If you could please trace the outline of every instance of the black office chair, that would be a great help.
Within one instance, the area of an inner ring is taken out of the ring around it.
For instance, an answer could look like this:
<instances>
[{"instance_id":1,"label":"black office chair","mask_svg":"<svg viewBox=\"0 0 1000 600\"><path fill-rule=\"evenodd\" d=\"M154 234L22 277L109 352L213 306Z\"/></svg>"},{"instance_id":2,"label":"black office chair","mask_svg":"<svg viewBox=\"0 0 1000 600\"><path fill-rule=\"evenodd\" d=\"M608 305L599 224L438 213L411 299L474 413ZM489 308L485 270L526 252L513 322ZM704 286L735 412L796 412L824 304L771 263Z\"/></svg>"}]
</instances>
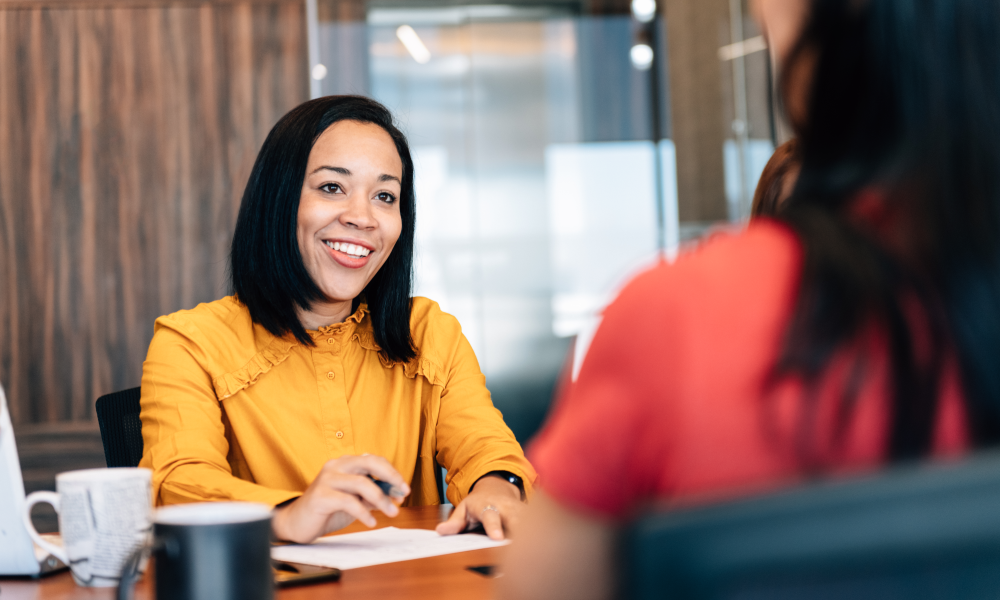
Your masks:
<instances>
[{"instance_id":1,"label":"black office chair","mask_svg":"<svg viewBox=\"0 0 1000 600\"><path fill-rule=\"evenodd\" d=\"M623 537L620 555L620 596L627 598L778 600L849 598L853 600L1000 599L1000 454L992 452L949 466L940 465L902 468L863 480L820 484L759 498L650 516L636 521Z\"/></svg>"},{"instance_id":2,"label":"black office chair","mask_svg":"<svg viewBox=\"0 0 1000 600\"><path fill-rule=\"evenodd\" d=\"M108 467L137 467L142 457L143 447L140 414L140 388L136 387L101 396L96 403L96 408L106 460Z\"/></svg>"}]
</instances>

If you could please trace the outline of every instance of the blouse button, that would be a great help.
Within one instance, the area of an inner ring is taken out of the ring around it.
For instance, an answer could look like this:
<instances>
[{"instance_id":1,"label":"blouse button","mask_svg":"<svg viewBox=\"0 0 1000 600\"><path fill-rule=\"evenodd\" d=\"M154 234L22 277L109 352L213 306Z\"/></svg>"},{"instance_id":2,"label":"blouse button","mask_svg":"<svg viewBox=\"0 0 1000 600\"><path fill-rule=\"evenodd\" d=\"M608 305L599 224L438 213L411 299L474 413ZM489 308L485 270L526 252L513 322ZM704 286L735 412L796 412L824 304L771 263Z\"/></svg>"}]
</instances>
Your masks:
<instances>
[{"instance_id":1,"label":"blouse button","mask_svg":"<svg viewBox=\"0 0 1000 600\"><path fill-rule=\"evenodd\" d=\"M335 378L335 373L331 371L332 372L328 372L327 375L328 379L332 379L331 380Z\"/></svg>"},{"instance_id":2,"label":"blouse button","mask_svg":"<svg viewBox=\"0 0 1000 600\"><path fill-rule=\"evenodd\" d=\"M328 344L333 344L334 342L334 338L328 338L327 341Z\"/></svg>"},{"instance_id":3,"label":"blouse button","mask_svg":"<svg viewBox=\"0 0 1000 600\"><path fill-rule=\"evenodd\" d=\"M336 434L335 434L338 439L340 439L344 437L344 435L343 431L337 431Z\"/></svg>"}]
</instances>

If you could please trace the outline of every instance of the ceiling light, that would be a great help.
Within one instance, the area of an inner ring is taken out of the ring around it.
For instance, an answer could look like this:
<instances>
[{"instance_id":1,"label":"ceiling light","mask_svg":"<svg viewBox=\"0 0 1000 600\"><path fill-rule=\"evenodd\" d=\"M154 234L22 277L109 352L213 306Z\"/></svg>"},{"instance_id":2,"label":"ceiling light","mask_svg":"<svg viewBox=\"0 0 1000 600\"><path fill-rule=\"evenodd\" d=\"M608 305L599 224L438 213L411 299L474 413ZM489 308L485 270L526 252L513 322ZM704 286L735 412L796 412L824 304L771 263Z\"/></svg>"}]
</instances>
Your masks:
<instances>
[{"instance_id":1,"label":"ceiling light","mask_svg":"<svg viewBox=\"0 0 1000 600\"><path fill-rule=\"evenodd\" d=\"M397 28L396 33L397 37L417 63L422 64L426 64L431 59L431 53L412 27L408 25L403 25Z\"/></svg>"},{"instance_id":2,"label":"ceiling light","mask_svg":"<svg viewBox=\"0 0 1000 600\"><path fill-rule=\"evenodd\" d=\"M634 17L638 22L646 23L653 20L656 14L656 0L632 0L631 5L631 10Z\"/></svg>"},{"instance_id":3,"label":"ceiling light","mask_svg":"<svg viewBox=\"0 0 1000 600\"><path fill-rule=\"evenodd\" d=\"M718 53L719 59L725 61L734 59L767 49L767 42L763 36L758 36L727 45L719 48Z\"/></svg>"},{"instance_id":4,"label":"ceiling light","mask_svg":"<svg viewBox=\"0 0 1000 600\"><path fill-rule=\"evenodd\" d=\"M311 75L314 80L319 81L323 80L327 76L328 72L327 68L322 63L318 63L311 69Z\"/></svg>"},{"instance_id":5,"label":"ceiling light","mask_svg":"<svg viewBox=\"0 0 1000 600\"><path fill-rule=\"evenodd\" d=\"M653 50L649 45L643 44L638 44L631 47L630 54L631 61L634 67L639 70L648 70L652 64L654 55Z\"/></svg>"}]
</instances>

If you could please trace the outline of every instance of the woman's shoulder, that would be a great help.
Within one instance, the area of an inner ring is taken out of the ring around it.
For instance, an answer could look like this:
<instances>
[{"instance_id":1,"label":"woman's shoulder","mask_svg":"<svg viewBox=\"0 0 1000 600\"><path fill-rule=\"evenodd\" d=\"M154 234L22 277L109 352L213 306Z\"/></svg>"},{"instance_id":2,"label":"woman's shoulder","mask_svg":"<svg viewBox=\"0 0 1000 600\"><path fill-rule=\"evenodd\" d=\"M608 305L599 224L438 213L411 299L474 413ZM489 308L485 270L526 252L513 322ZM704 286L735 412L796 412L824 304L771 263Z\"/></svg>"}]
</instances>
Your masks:
<instances>
[{"instance_id":1,"label":"woman's shoulder","mask_svg":"<svg viewBox=\"0 0 1000 600\"><path fill-rule=\"evenodd\" d=\"M769 336L789 318L797 298L802 259L801 245L793 231L778 222L753 222L741 231L720 231L682 251L673 263L665 261L632 278L603 312L601 329L617 343L645 351L658 348L664 343L663 336L668 335L675 347L703 346L709 349L727 343L731 336L753 330L757 336Z\"/></svg>"},{"instance_id":2,"label":"woman's shoulder","mask_svg":"<svg viewBox=\"0 0 1000 600\"><path fill-rule=\"evenodd\" d=\"M403 369L408 377L422 376L434 384L445 384L444 378L461 347L462 333L460 324L455 317L443 311L437 302L427 298L418 296L411 298L410 324L412 341L417 355L407 363L383 362L385 366L397 366ZM377 346L365 347L377 351Z\"/></svg>"},{"instance_id":3,"label":"woman's shoulder","mask_svg":"<svg viewBox=\"0 0 1000 600\"><path fill-rule=\"evenodd\" d=\"M419 350L431 345L454 340L461 335L461 325L454 316L442 310L438 302L425 297L415 296L411 301L410 328L414 343Z\"/></svg>"},{"instance_id":4,"label":"woman's shoulder","mask_svg":"<svg viewBox=\"0 0 1000 600\"><path fill-rule=\"evenodd\" d=\"M215 301L201 304L192 309L178 311L156 319L153 338L147 358L155 357L159 360L170 360L178 350L193 358L211 379L218 398L225 398L250 385L261 375L285 359L296 342L274 337L262 327L253 323L248 309L233 297L226 297Z\"/></svg>"},{"instance_id":5,"label":"woman's shoulder","mask_svg":"<svg viewBox=\"0 0 1000 600\"><path fill-rule=\"evenodd\" d=\"M446 367L452 360L463 339L462 327L457 318L441 309L440 305L435 301L425 297L413 297L411 304L411 335L421 364L429 361L442 368Z\"/></svg>"},{"instance_id":6,"label":"woman's shoulder","mask_svg":"<svg viewBox=\"0 0 1000 600\"><path fill-rule=\"evenodd\" d=\"M226 338L230 342L249 337L251 340L255 331L248 309L231 295L211 302L198 304L195 308L177 311L157 318L154 327L154 332L164 329L170 329L189 337L198 338L204 337L217 338Z\"/></svg>"},{"instance_id":7,"label":"woman's shoulder","mask_svg":"<svg viewBox=\"0 0 1000 600\"><path fill-rule=\"evenodd\" d=\"M786 267L795 266L801 253L801 246L793 230L779 221L764 218L754 220L744 228L736 229L723 228L710 232L702 240L683 251L673 265L678 276L701 275L700 279L715 278L726 281L732 276L741 276L750 273L758 277L765 277Z\"/></svg>"},{"instance_id":8,"label":"woman's shoulder","mask_svg":"<svg viewBox=\"0 0 1000 600\"><path fill-rule=\"evenodd\" d=\"M671 296L681 303L698 306L710 298L725 303L738 303L755 294L769 295L781 292L797 280L802 260L802 247L796 235L787 225L768 219L759 219L740 230L722 229L712 232L698 242L683 248L675 261L661 263L640 274L626 285L619 297L648 302L651 297Z\"/></svg>"},{"instance_id":9,"label":"woman's shoulder","mask_svg":"<svg viewBox=\"0 0 1000 600\"><path fill-rule=\"evenodd\" d=\"M192 329L229 331L238 332L251 324L250 311L231 295L211 302L203 302L193 308L181 310L164 315L156 320L157 326L176 328L183 330Z\"/></svg>"}]
</instances>

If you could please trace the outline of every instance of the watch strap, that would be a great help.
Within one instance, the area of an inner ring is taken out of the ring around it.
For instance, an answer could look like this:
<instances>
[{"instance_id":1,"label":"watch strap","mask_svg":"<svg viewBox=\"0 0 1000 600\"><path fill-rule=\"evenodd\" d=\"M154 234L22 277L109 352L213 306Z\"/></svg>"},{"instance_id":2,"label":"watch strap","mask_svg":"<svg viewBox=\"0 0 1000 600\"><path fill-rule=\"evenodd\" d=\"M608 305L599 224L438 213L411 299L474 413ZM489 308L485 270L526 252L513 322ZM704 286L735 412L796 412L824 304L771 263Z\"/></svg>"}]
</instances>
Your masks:
<instances>
[{"instance_id":1,"label":"watch strap","mask_svg":"<svg viewBox=\"0 0 1000 600\"><path fill-rule=\"evenodd\" d=\"M478 478L470 490L475 487L475 484L485 477L492 476L501 478L516 486L519 489L522 501L525 499L525 490L523 480L521 477L511 472L502 470L494 470L496 471L491 471Z\"/></svg>"}]
</instances>

